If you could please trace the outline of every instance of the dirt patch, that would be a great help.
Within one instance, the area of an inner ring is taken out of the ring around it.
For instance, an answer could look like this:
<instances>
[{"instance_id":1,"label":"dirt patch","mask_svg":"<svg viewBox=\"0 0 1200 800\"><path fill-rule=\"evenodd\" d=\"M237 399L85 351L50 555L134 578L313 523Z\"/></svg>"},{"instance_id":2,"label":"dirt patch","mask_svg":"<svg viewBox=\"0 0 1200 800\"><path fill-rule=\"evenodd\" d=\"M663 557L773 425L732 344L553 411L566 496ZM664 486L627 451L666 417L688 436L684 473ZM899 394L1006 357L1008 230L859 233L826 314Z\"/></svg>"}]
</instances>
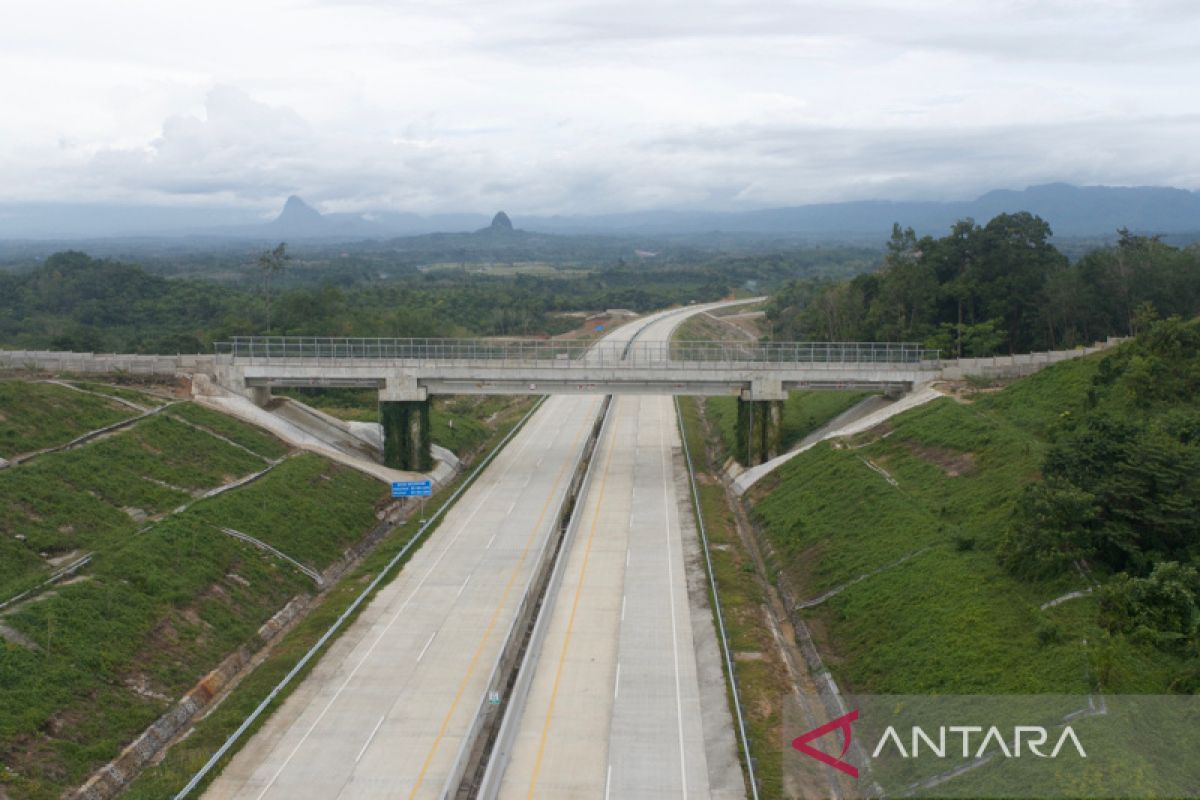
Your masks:
<instances>
[{"instance_id":1,"label":"dirt patch","mask_svg":"<svg viewBox=\"0 0 1200 800\"><path fill-rule=\"evenodd\" d=\"M18 646L25 648L32 651L40 651L41 648L33 641L18 631L4 625L0 625L0 638Z\"/></svg>"},{"instance_id":2,"label":"dirt patch","mask_svg":"<svg viewBox=\"0 0 1200 800\"><path fill-rule=\"evenodd\" d=\"M76 559L82 555L82 550L75 549L64 553L47 558L46 561L55 568L63 566ZM72 526L64 526L59 528L59 533L68 533L73 532Z\"/></svg>"},{"instance_id":3,"label":"dirt patch","mask_svg":"<svg viewBox=\"0 0 1200 800\"><path fill-rule=\"evenodd\" d=\"M973 474L975 467L976 458L973 452L960 451L907 441L903 444L913 455L938 467L948 476L953 477Z\"/></svg>"}]
</instances>

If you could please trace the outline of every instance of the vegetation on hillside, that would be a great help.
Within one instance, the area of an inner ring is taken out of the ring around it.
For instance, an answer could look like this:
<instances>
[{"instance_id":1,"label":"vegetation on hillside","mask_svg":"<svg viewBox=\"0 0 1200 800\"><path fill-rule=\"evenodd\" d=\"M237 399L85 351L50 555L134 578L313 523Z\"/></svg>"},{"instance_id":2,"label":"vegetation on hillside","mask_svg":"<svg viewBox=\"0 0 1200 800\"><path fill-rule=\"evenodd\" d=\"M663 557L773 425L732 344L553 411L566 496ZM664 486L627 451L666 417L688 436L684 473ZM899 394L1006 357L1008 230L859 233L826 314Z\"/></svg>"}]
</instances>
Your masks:
<instances>
[{"instance_id":1,"label":"vegetation on hillside","mask_svg":"<svg viewBox=\"0 0 1200 800\"><path fill-rule=\"evenodd\" d=\"M965 404L949 397L912 410L846 444L824 443L793 459L754 488L752 512L773 550L773 564L797 600L843 690L881 693L1059 693L1196 691L1200 687L1195 634L1191 563L1196 551L1194 443L1194 411L1184 390L1195 377L1194 323L1171 321L1113 353L1064 363ZM1152 386L1158 408L1107 452L1096 427L1103 412L1146 407L1131 386ZM1062 491L1052 514L1037 505L1048 485ZM1060 552L1063 541L1092 541L1095 550ZM1122 568L1129 577L1110 578L1111 570ZM1071 561L1096 568L1078 572ZM1093 580L1107 584L1095 593Z\"/></svg>"},{"instance_id":2,"label":"vegetation on hillside","mask_svg":"<svg viewBox=\"0 0 1200 800\"><path fill-rule=\"evenodd\" d=\"M285 561L221 532L226 526L247 533L318 569L325 568L372 527L382 487L373 479L309 453L283 460L257 481L204 500L198 497L209 489L272 466L289 448L260 430L188 403L180 403L107 437L0 471L0 601L17 599L0 612L0 758L0 793L14 798L56 798L110 758L234 649L254 640L259 626L294 596L314 589L311 579ZM107 416L89 417L99 397L45 384L6 380L3 411L26 408L48 396L59 419L105 424ZM10 413L6 423L16 441L31 441L43 417ZM50 587L39 586L55 567L87 553L93 558L79 573ZM80 432L77 424L50 437L55 442Z\"/></svg>"},{"instance_id":3,"label":"vegetation on hillside","mask_svg":"<svg viewBox=\"0 0 1200 800\"><path fill-rule=\"evenodd\" d=\"M1200 313L1200 248L1179 249L1123 230L1117 244L1091 251L1073 264L1050 243L1051 228L1039 218L1025 212L999 215L982 227L969 219L957 223L945 238L917 237L912 230L895 227L881 270L843 282L796 281L774 294L767 310L777 340L884 341L917 341L942 350L944 356L973 356L1071 347L1111 336L1135 335L1154 313L1190 316Z\"/></svg>"},{"instance_id":4,"label":"vegetation on hillside","mask_svg":"<svg viewBox=\"0 0 1200 800\"><path fill-rule=\"evenodd\" d=\"M10 459L14 456L68 443L80 435L134 417L137 412L128 406L54 384L20 382L0 379L0 458Z\"/></svg>"},{"instance_id":5,"label":"vegetation on hillside","mask_svg":"<svg viewBox=\"0 0 1200 800\"><path fill-rule=\"evenodd\" d=\"M550 269L548 274L470 270L464 265L419 269L392 251L375 254L369 264L342 281L344 262L330 255L311 265L302 250L292 251L287 271L262 272L249 254L242 263L201 264L188 278L169 278L120 261L92 258L81 252L61 252L26 270L0 272L0 346L102 352L206 352L213 342L235 335L272 334L383 337L422 337L560 334L577 326L579 321L561 312L625 308L643 311L679 304L719 299L746 282L773 284L805 275L847 274L869 267L877 256L865 248L826 248L766 254L728 256L698 253L682 260L620 261L590 270Z\"/></svg>"},{"instance_id":6,"label":"vegetation on hillside","mask_svg":"<svg viewBox=\"0 0 1200 800\"><path fill-rule=\"evenodd\" d=\"M1100 596L1106 627L1200 656L1200 464L1200 411L1194 401L1200 390L1200 318L1187 323L1175 318L1154 324L1138 338L1102 360L1089 386L1085 408L1062 419L1042 465L1043 480L1026 489L1014 523L1002 542L1001 554L1011 570L1021 575L1060 574L1079 568L1117 574Z\"/></svg>"}]
</instances>

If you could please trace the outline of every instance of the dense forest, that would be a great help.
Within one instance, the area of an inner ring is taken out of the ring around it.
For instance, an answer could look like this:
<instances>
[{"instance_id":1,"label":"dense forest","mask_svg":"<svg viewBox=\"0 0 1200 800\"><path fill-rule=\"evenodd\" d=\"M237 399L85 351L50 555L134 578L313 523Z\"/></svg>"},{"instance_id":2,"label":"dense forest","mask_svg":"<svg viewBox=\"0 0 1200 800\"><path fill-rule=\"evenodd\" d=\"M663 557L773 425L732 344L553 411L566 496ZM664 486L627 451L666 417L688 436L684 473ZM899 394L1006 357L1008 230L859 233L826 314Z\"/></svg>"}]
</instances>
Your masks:
<instances>
[{"instance_id":1,"label":"dense forest","mask_svg":"<svg viewBox=\"0 0 1200 800\"><path fill-rule=\"evenodd\" d=\"M1044 480L1029 487L1001 549L1003 562L1018 575L1054 575L1077 569L1116 575L1101 591L1101 608L1107 625L1170 649L1200 646L1200 466L1200 410L1194 400L1200 392L1200 318L1187 322L1173 318L1152 323L1132 342L1102 360L1089 388L1087 406L1081 414L1064 416L1042 466Z\"/></svg>"},{"instance_id":2,"label":"dense forest","mask_svg":"<svg viewBox=\"0 0 1200 800\"><path fill-rule=\"evenodd\" d=\"M801 280L790 283L774 295L767 311L777 340L884 341L916 341L942 350L944 356L972 356L1073 347L1110 336L1135 334L1153 316L1200 314L1200 248L1193 245L1184 250L1121 230L1117 243L1090 251L1073 263L1050 242L1051 229L1044 220L1025 212L999 215L982 227L969 219L958 222L946 237L917 237L912 230L895 226L881 269L843 281Z\"/></svg>"},{"instance_id":3,"label":"dense forest","mask_svg":"<svg viewBox=\"0 0 1200 800\"><path fill-rule=\"evenodd\" d=\"M552 335L576 327L580 320L561 316L563 312L626 307L640 312L677 304L715 300L737 289L763 289L800 275L845 274L870 267L879 256L864 248L819 249L759 254L697 254L694 262L678 256L651 263L620 260L604 268L555 268L548 265L501 264L491 271L446 264L429 269L392 265L385 275L374 269L342 275L344 286L322 279L321 260L272 251L231 264L226 258L210 263L197 255L190 267L204 278L171 278L119 260L94 258L76 250L54 254L36 267L0 272L0 343L6 347L104 352L200 352L228 336L257 334L406 337Z\"/></svg>"}]
</instances>

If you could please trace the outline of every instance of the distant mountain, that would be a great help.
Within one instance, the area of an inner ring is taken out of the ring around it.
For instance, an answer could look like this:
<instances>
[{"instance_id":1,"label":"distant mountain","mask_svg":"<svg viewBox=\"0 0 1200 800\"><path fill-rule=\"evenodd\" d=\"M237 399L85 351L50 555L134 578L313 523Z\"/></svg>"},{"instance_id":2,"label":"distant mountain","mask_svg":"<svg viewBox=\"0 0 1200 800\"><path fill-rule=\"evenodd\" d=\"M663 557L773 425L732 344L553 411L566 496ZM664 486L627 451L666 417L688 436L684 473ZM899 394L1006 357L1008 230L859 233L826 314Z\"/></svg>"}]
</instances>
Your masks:
<instances>
[{"instance_id":1,"label":"distant mountain","mask_svg":"<svg viewBox=\"0 0 1200 800\"><path fill-rule=\"evenodd\" d=\"M950 202L898 202L882 200L819 204L731 213L664 210L588 216L533 216L520 218L520 230L546 234L636 235L646 236L721 233L814 239L886 239L894 221L922 233L944 234L956 220L971 217L982 223L1003 212L1030 211L1049 221L1057 237L1109 237L1124 226L1139 233L1183 234L1200 232L1200 192L1164 187L1083 187L1059 183L1030 187L1022 191L994 190L973 200ZM234 209L180 209L149 207L80 205L0 205L0 238L63 239L109 237L200 237L255 240L343 240L384 239L433 233L500 232L515 231L511 219L502 211L491 220L480 214L419 215L392 211L324 214L293 195L275 219L264 223L249 211Z\"/></svg>"},{"instance_id":2,"label":"distant mountain","mask_svg":"<svg viewBox=\"0 0 1200 800\"><path fill-rule=\"evenodd\" d=\"M885 239L894 223L912 227L920 234L943 234L958 220L969 217L983 223L1000 213L1029 211L1049 221L1057 237L1110 236L1122 226L1141 233L1172 234L1200 232L1200 193L1167 187L1082 187L1060 183L1031 187L1022 191L996 190L970 201L942 202L861 201L810 205L721 214L662 211L589 217L531 218L522 222L526 229L570 233L692 233L721 232L803 236L807 238L872 235Z\"/></svg>"},{"instance_id":3,"label":"distant mountain","mask_svg":"<svg viewBox=\"0 0 1200 800\"><path fill-rule=\"evenodd\" d=\"M511 233L514 229L513 225L507 214L503 211L499 211L493 218L491 224L479 233L487 233L502 234Z\"/></svg>"}]
</instances>

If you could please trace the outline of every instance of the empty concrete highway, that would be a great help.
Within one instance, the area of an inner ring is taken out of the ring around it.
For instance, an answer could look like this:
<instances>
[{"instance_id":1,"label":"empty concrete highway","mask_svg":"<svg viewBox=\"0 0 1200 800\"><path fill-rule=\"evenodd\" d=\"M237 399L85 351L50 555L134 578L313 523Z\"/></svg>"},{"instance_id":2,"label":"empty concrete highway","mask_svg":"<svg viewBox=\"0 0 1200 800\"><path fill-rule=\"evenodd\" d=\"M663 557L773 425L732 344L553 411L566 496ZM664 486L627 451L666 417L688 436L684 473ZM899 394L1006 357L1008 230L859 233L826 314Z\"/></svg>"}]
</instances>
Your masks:
<instances>
[{"instance_id":1,"label":"empty concrete highway","mask_svg":"<svg viewBox=\"0 0 1200 800\"><path fill-rule=\"evenodd\" d=\"M524 705L509 712L520 715L503 768L501 798L695 798L744 796L723 680L707 605L689 601L686 557L697 549L682 467L677 461L680 446L671 397L615 397L612 415L592 463L592 475L577 512L576 527ZM665 339L682 319L670 315L648 325L639 337Z\"/></svg>"},{"instance_id":2,"label":"empty concrete highway","mask_svg":"<svg viewBox=\"0 0 1200 800\"><path fill-rule=\"evenodd\" d=\"M603 400L600 396L551 397L460 499L431 538L320 661L314 670L228 765L204 796L212 798L402 798L439 796L479 702L535 563L546 543L574 466ZM611 340L628 340L657 316L615 330Z\"/></svg>"}]
</instances>

